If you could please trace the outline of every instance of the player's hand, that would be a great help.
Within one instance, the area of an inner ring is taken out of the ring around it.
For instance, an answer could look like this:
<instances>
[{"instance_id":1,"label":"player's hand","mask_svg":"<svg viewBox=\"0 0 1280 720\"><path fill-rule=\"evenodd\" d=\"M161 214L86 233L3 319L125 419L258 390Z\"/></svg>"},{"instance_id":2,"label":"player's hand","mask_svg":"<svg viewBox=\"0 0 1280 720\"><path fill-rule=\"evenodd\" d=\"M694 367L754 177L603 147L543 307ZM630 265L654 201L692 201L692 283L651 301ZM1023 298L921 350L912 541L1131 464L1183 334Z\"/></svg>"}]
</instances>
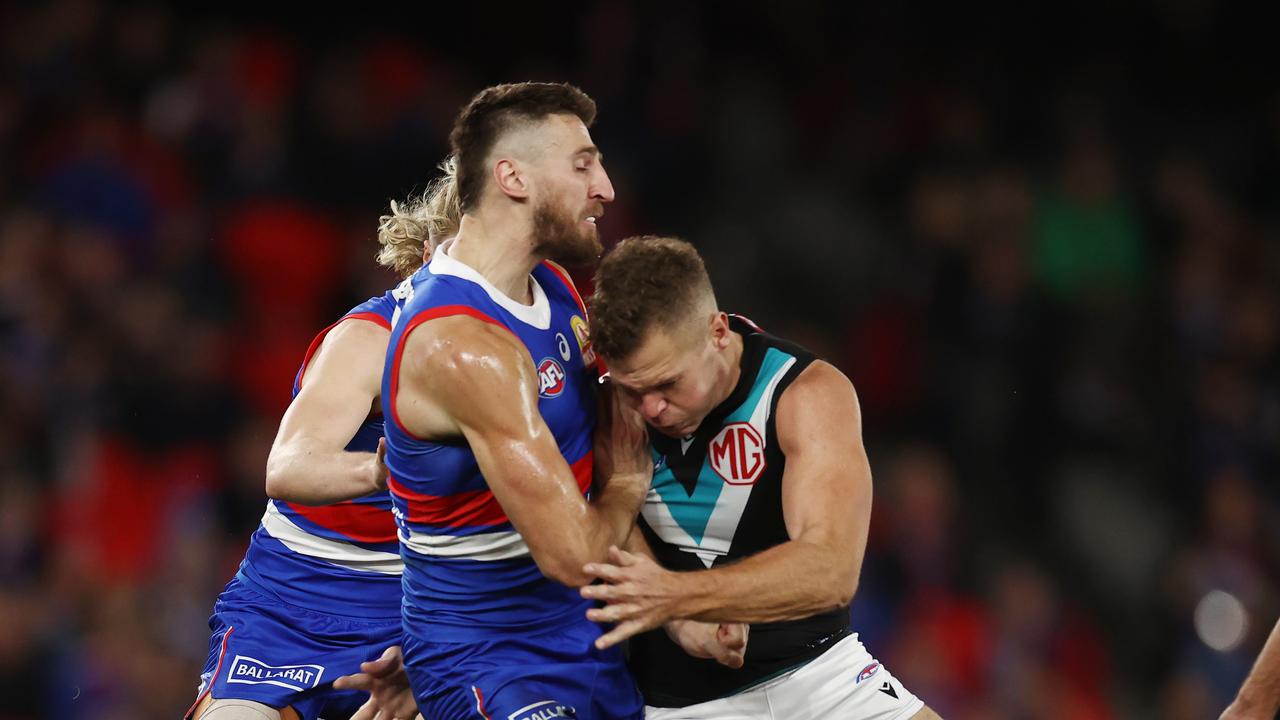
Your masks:
<instances>
[{"instance_id":1,"label":"player's hand","mask_svg":"<svg viewBox=\"0 0 1280 720\"><path fill-rule=\"evenodd\" d=\"M334 688L362 690L370 693L370 699L352 716L351 720L412 720L419 716L417 707L403 663L400 646L393 646L386 649L379 659L362 663L360 667L360 673L343 676L334 681Z\"/></svg>"},{"instance_id":2,"label":"player's hand","mask_svg":"<svg viewBox=\"0 0 1280 720\"><path fill-rule=\"evenodd\" d=\"M588 563L582 568L585 574L603 580L602 584L586 585L580 589L581 596L588 599L605 601L605 607L587 609L587 618L595 622L616 623L615 627L595 641L596 648L602 649L615 645L637 634L663 625L672 619L679 604L681 586L677 574L661 567L651 558L612 547L608 550L610 563Z\"/></svg>"},{"instance_id":3,"label":"player's hand","mask_svg":"<svg viewBox=\"0 0 1280 720\"><path fill-rule=\"evenodd\" d=\"M598 420L593 441L596 477L603 483L622 482L643 483L646 492L652 477L652 459L650 454L647 427L640 412L636 409L633 402L614 385L606 382L599 390Z\"/></svg>"},{"instance_id":4,"label":"player's hand","mask_svg":"<svg viewBox=\"0 0 1280 720\"><path fill-rule=\"evenodd\" d=\"M668 622L664 627L671 639L693 657L714 659L721 664L734 669L743 667L749 629L749 625L741 623L707 623L690 620L677 619Z\"/></svg>"},{"instance_id":5,"label":"player's hand","mask_svg":"<svg viewBox=\"0 0 1280 720\"><path fill-rule=\"evenodd\" d=\"M389 475L389 471L385 463L386 449L386 438L382 436L379 440L374 460L374 478L373 482L375 490L385 490L387 487L387 482Z\"/></svg>"}]
</instances>

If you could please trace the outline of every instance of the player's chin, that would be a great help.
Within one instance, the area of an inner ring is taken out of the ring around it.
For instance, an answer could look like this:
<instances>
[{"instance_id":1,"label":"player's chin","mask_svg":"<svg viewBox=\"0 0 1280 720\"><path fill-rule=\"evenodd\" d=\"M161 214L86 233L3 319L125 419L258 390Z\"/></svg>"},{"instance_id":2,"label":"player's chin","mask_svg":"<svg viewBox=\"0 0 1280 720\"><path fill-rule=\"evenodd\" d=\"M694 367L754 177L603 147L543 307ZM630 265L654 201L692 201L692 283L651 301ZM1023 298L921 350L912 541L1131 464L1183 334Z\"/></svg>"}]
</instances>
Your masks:
<instances>
[{"instance_id":1,"label":"player's chin","mask_svg":"<svg viewBox=\"0 0 1280 720\"><path fill-rule=\"evenodd\" d=\"M651 427L662 435L673 438L684 438L688 433L683 431L683 426L677 425L663 426L655 425L651 425Z\"/></svg>"}]
</instances>

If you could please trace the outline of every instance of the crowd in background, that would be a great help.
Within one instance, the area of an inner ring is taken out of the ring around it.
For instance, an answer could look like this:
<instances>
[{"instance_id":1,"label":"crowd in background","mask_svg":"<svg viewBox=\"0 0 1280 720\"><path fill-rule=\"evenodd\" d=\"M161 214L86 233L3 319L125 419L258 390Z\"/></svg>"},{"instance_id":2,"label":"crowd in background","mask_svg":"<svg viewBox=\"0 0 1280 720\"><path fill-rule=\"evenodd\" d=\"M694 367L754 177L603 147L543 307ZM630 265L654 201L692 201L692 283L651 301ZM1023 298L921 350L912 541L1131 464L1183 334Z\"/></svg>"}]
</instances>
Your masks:
<instances>
[{"instance_id":1,"label":"crowd in background","mask_svg":"<svg viewBox=\"0 0 1280 720\"><path fill-rule=\"evenodd\" d=\"M599 223L607 245L633 233L669 233L691 240L705 256L722 305L810 348L845 370L858 389L876 489L870 544L852 614L863 639L905 684L948 719L1212 718L1229 701L1280 609L1280 97L1259 30L1208 2L1015 10L971 18L964 9L844 8L810 4L589 3L558 14L538 7L424 9L322 18L233 10L225 18L147 4L66 1L0 5L0 720L172 720L190 703L206 652L211 601L233 573L264 507L263 465L300 359L315 332L395 279L374 264L376 216L432 179L456 111L484 85L526 79L574 81L600 104L594 133L619 196ZM1076 42L1046 43L1048 29L1077 31Z\"/></svg>"}]
</instances>

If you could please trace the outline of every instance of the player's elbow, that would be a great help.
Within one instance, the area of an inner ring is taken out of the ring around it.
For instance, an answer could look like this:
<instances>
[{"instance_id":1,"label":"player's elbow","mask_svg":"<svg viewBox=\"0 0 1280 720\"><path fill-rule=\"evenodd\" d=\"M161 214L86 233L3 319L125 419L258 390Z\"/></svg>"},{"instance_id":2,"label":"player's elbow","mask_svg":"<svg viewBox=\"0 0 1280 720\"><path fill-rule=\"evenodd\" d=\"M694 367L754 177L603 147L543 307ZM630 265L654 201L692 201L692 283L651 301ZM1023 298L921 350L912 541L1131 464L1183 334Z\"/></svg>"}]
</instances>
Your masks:
<instances>
[{"instance_id":1,"label":"player's elbow","mask_svg":"<svg viewBox=\"0 0 1280 720\"><path fill-rule=\"evenodd\" d=\"M561 538L558 543L540 543L530 546L531 555L543 575L552 580L570 587L581 587L589 584L595 579L582 570L587 563L600 559L592 555L584 541Z\"/></svg>"},{"instance_id":2,"label":"player's elbow","mask_svg":"<svg viewBox=\"0 0 1280 720\"><path fill-rule=\"evenodd\" d=\"M583 571L584 561L567 553L563 553L552 556L535 557L535 561L543 575L552 580L569 587L580 587L590 584L594 579Z\"/></svg>"},{"instance_id":3,"label":"player's elbow","mask_svg":"<svg viewBox=\"0 0 1280 720\"><path fill-rule=\"evenodd\" d=\"M273 456L268 459L265 478L265 492L268 497L275 500L290 501L296 500L293 496L296 491L296 484L288 463L282 461Z\"/></svg>"},{"instance_id":4,"label":"player's elbow","mask_svg":"<svg viewBox=\"0 0 1280 720\"><path fill-rule=\"evenodd\" d=\"M268 470L265 481L265 492L268 497L275 500L281 500L285 501L289 500L290 491L290 487L287 476L283 473Z\"/></svg>"},{"instance_id":5,"label":"player's elbow","mask_svg":"<svg viewBox=\"0 0 1280 720\"><path fill-rule=\"evenodd\" d=\"M858 582L858 577L856 573L840 572L834 573L827 585L827 591L824 600L829 609L836 609L848 606L851 602L856 593Z\"/></svg>"},{"instance_id":6,"label":"player's elbow","mask_svg":"<svg viewBox=\"0 0 1280 720\"><path fill-rule=\"evenodd\" d=\"M830 600L835 608L840 608L848 606L851 602L856 592L857 582L856 578L851 581L842 581L837 583L833 590Z\"/></svg>"}]
</instances>

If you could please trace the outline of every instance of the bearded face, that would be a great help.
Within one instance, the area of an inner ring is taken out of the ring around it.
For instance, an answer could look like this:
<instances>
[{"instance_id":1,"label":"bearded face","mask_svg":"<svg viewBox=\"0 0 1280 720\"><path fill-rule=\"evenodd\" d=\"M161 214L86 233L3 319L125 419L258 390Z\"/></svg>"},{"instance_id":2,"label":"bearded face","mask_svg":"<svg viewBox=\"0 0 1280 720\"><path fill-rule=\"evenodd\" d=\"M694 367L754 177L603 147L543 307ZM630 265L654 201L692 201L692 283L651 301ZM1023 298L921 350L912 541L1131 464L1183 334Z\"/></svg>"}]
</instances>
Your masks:
<instances>
[{"instance_id":1,"label":"bearded face","mask_svg":"<svg viewBox=\"0 0 1280 720\"><path fill-rule=\"evenodd\" d=\"M588 215L572 211L563 204L548 198L540 200L534 210L533 221L538 254L560 263L568 265L582 265L594 261L603 251L595 221L602 213L602 208Z\"/></svg>"}]
</instances>

